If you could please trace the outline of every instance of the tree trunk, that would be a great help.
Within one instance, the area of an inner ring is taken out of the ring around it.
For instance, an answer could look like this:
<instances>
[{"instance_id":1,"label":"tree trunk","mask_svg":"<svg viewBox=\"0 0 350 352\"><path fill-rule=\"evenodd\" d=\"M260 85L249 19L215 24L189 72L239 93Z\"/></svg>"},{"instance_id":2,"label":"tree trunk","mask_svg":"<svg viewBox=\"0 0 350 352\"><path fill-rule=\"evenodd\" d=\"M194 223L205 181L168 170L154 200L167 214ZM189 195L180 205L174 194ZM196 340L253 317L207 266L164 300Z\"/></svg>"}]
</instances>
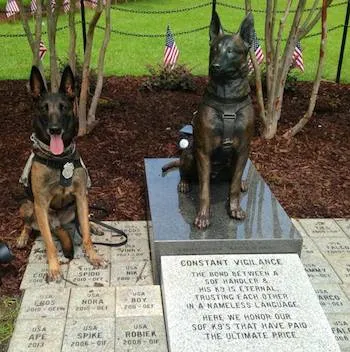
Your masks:
<instances>
[{"instance_id":1,"label":"tree trunk","mask_svg":"<svg viewBox=\"0 0 350 352\"><path fill-rule=\"evenodd\" d=\"M71 68L74 75L76 74L76 38L75 19L76 2L72 1L70 2L69 19L69 48L68 52L69 64Z\"/></svg>"},{"instance_id":2,"label":"tree trunk","mask_svg":"<svg viewBox=\"0 0 350 352\"><path fill-rule=\"evenodd\" d=\"M81 89L79 101L79 136L83 135L87 133L87 102L89 85L90 67L91 56L93 41L94 32L98 21L102 13L101 0L99 0L99 4L96 9L95 13L90 22L87 34L86 48L84 58Z\"/></svg>"},{"instance_id":3,"label":"tree trunk","mask_svg":"<svg viewBox=\"0 0 350 352\"><path fill-rule=\"evenodd\" d=\"M106 50L110 39L111 29L111 21L110 14L111 0L107 0L105 7L105 30L104 39L99 53L98 68L98 75L97 82L93 98L90 107L88 115L88 119L87 124L88 124L88 128L94 124L96 119L95 117L97 105L101 94L103 83L103 79L104 63Z\"/></svg>"},{"instance_id":4,"label":"tree trunk","mask_svg":"<svg viewBox=\"0 0 350 352\"><path fill-rule=\"evenodd\" d=\"M326 45L327 41L327 0L323 0L322 13L322 30L320 48L319 61L316 75L309 103L308 111L304 115L295 126L288 130L283 136L289 139L299 132L307 123L311 118L313 113L317 98L322 75L325 58Z\"/></svg>"},{"instance_id":5,"label":"tree trunk","mask_svg":"<svg viewBox=\"0 0 350 352\"><path fill-rule=\"evenodd\" d=\"M49 42L50 62L50 68L51 90L53 92L57 92L59 87L59 73L57 61L56 46L56 35L57 23L59 12L59 10L62 6L62 0L56 0L56 6L54 10L52 10L51 5L51 1L47 1L46 11L47 11L48 38Z\"/></svg>"}]
</instances>

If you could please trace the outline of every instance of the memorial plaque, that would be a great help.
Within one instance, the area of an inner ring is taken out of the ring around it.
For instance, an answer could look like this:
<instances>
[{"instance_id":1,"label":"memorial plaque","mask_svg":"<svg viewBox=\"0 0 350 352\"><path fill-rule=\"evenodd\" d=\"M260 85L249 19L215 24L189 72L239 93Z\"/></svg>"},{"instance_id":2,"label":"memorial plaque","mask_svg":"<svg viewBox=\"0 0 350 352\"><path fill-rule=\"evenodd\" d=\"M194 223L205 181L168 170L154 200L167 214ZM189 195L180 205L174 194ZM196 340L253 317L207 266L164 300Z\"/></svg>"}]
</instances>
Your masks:
<instances>
[{"instance_id":1,"label":"memorial plaque","mask_svg":"<svg viewBox=\"0 0 350 352\"><path fill-rule=\"evenodd\" d=\"M338 225L333 219L299 219L299 221L302 226L306 231L309 236L313 238L332 237L346 237L345 233L342 230Z\"/></svg>"},{"instance_id":2,"label":"memorial plaque","mask_svg":"<svg viewBox=\"0 0 350 352\"><path fill-rule=\"evenodd\" d=\"M319 302L325 313L350 313L350 302L349 300L341 289L339 285L335 284L313 284L314 289L318 297Z\"/></svg>"},{"instance_id":3,"label":"memorial plaque","mask_svg":"<svg viewBox=\"0 0 350 352\"><path fill-rule=\"evenodd\" d=\"M114 352L115 334L115 322L114 318L107 318L101 319L67 319L62 348L62 352Z\"/></svg>"},{"instance_id":4,"label":"memorial plaque","mask_svg":"<svg viewBox=\"0 0 350 352\"><path fill-rule=\"evenodd\" d=\"M304 255L302 254L301 258L304 268L312 283L341 283L341 280L328 262L324 257L316 255Z\"/></svg>"},{"instance_id":5,"label":"memorial plaque","mask_svg":"<svg viewBox=\"0 0 350 352\"><path fill-rule=\"evenodd\" d=\"M350 219L335 219L337 223L347 235L349 238L350 236Z\"/></svg>"},{"instance_id":6,"label":"memorial plaque","mask_svg":"<svg viewBox=\"0 0 350 352\"><path fill-rule=\"evenodd\" d=\"M147 188L149 218L152 222L153 231L149 230L152 267L154 282L159 283L160 263L160 257L168 255L178 255L252 253L301 253L302 238L286 213L272 193L268 186L249 160L244 171L243 178L248 182L248 191L241 194L241 207L246 213L246 218L242 221L232 219L227 212L227 199L229 191L229 184L225 182L211 184L211 211L210 226L204 230L199 230L192 224L198 209L198 185L194 183L191 191L185 194L177 192L177 186L180 179L179 170L175 169L163 175L161 167L175 159L145 159L145 169Z\"/></svg>"},{"instance_id":7,"label":"memorial plaque","mask_svg":"<svg viewBox=\"0 0 350 352\"><path fill-rule=\"evenodd\" d=\"M115 350L119 352L167 352L167 346L163 316L154 316L152 317L141 317L122 317L116 319L116 343Z\"/></svg>"},{"instance_id":8,"label":"memorial plaque","mask_svg":"<svg viewBox=\"0 0 350 352\"><path fill-rule=\"evenodd\" d=\"M114 317L115 311L115 288L111 287L103 287L99 288L71 288L71 294L68 312L68 318L77 318Z\"/></svg>"},{"instance_id":9,"label":"memorial plaque","mask_svg":"<svg viewBox=\"0 0 350 352\"><path fill-rule=\"evenodd\" d=\"M349 257L350 253L350 239L348 238L321 238L317 240L317 245L324 256L329 257L336 256L340 258L341 257Z\"/></svg>"},{"instance_id":10,"label":"memorial plaque","mask_svg":"<svg viewBox=\"0 0 350 352\"><path fill-rule=\"evenodd\" d=\"M161 267L162 273L162 293L165 319L167 330L169 352L187 352L208 351L215 352L250 351L275 352L316 351L321 352L340 351L316 295L297 254L247 255L171 256L162 257Z\"/></svg>"},{"instance_id":11,"label":"memorial plaque","mask_svg":"<svg viewBox=\"0 0 350 352\"><path fill-rule=\"evenodd\" d=\"M68 308L68 304L70 289L48 288L44 290L31 289L27 289L24 294L19 313L18 319L28 319L51 318L65 318L67 313Z\"/></svg>"},{"instance_id":12,"label":"memorial plaque","mask_svg":"<svg viewBox=\"0 0 350 352\"><path fill-rule=\"evenodd\" d=\"M30 263L36 263L45 264L47 263L47 259L45 243L41 241L36 240L33 245L29 256L28 261ZM53 242L56 244L57 254L58 258L61 263L66 263L70 260L66 258L65 258L62 251L61 245L56 241Z\"/></svg>"},{"instance_id":13,"label":"memorial plaque","mask_svg":"<svg viewBox=\"0 0 350 352\"><path fill-rule=\"evenodd\" d=\"M17 320L14 332L9 347L8 352L61 352L61 348L63 337L65 323L65 319L40 319L34 320Z\"/></svg>"},{"instance_id":14,"label":"memorial plaque","mask_svg":"<svg viewBox=\"0 0 350 352\"><path fill-rule=\"evenodd\" d=\"M331 264L334 270L343 282L344 283L350 283L350 263L349 256L344 256L343 254L339 256L329 256L328 259L329 263Z\"/></svg>"},{"instance_id":15,"label":"memorial plaque","mask_svg":"<svg viewBox=\"0 0 350 352\"><path fill-rule=\"evenodd\" d=\"M116 317L145 316L162 316L163 314L160 290L160 286L153 285L151 286L118 287L116 289Z\"/></svg>"},{"instance_id":16,"label":"memorial plaque","mask_svg":"<svg viewBox=\"0 0 350 352\"><path fill-rule=\"evenodd\" d=\"M125 261L130 262L135 261L150 260L150 253L148 240L142 239L137 238L139 237L133 236L128 236L128 242L126 245L119 247L115 247L111 249L111 262L116 262Z\"/></svg>"},{"instance_id":17,"label":"memorial plaque","mask_svg":"<svg viewBox=\"0 0 350 352\"><path fill-rule=\"evenodd\" d=\"M350 314L328 314L327 317L331 327L333 333L342 351L346 351L346 352L350 351Z\"/></svg>"},{"instance_id":18,"label":"memorial plaque","mask_svg":"<svg viewBox=\"0 0 350 352\"><path fill-rule=\"evenodd\" d=\"M149 260L143 260L145 261L115 262L111 262L111 286L125 286L148 285L153 285L153 279L151 269L151 265Z\"/></svg>"},{"instance_id":19,"label":"memorial plaque","mask_svg":"<svg viewBox=\"0 0 350 352\"><path fill-rule=\"evenodd\" d=\"M110 279L110 266L104 267L105 268L99 267L97 268L87 263L85 264L78 260L79 261L72 261L69 266L69 269L67 277L67 282L66 286L69 287L79 286L82 287L109 287Z\"/></svg>"},{"instance_id":20,"label":"memorial plaque","mask_svg":"<svg viewBox=\"0 0 350 352\"><path fill-rule=\"evenodd\" d=\"M47 278L48 268L47 264L32 263L34 264L28 264L25 271L21 284L20 289L22 290L30 288L52 287L65 287L65 283L64 279L59 279L61 280L48 282ZM64 278L67 278L68 264L61 264L61 271Z\"/></svg>"}]
</instances>

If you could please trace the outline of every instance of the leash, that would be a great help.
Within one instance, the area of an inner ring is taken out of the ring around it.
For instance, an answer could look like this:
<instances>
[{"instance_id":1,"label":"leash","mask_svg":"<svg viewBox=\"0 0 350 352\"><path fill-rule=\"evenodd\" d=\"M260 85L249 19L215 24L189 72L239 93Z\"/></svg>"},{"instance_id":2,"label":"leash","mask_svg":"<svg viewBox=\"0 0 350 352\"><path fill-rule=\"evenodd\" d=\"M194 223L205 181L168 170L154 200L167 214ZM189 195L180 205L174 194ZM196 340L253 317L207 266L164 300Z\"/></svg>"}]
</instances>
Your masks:
<instances>
[{"instance_id":1,"label":"leash","mask_svg":"<svg viewBox=\"0 0 350 352\"><path fill-rule=\"evenodd\" d=\"M127 244L128 240L128 235L122 230L117 228L110 225L108 225L99 220L92 216L94 215L90 213L89 217L89 221L98 225L113 232L111 237L121 237L125 238L120 242L116 243L93 242L92 243L96 245L100 245L110 247L120 247ZM100 211L107 217L108 213L107 209L99 206L94 205L88 208ZM82 235L80 230L80 226L77 211L76 209L75 219L75 223L77 231L80 237L82 238Z\"/></svg>"}]
</instances>

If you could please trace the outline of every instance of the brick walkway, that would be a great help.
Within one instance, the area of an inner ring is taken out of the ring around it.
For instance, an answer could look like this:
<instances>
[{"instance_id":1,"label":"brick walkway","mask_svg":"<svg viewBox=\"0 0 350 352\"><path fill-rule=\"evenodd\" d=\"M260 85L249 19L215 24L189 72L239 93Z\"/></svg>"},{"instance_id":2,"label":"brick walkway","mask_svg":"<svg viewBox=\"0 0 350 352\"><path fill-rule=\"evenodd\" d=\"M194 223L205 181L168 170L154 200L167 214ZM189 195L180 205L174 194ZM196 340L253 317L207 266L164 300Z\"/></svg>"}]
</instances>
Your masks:
<instances>
[{"instance_id":1,"label":"brick walkway","mask_svg":"<svg viewBox=\"0 0 350 352\"><path fill-rule=\"evenodd\" d=\"M38 239L34 244L20 289L25 290L14 333L10 345L9 352L35 351L52 352L78 351L159 352L167 351L160 290L159 286L153 285L146 221L118 222L111 223L129 234L129 241L126 247L116 248L98 246L98 250L110 263L108 267L103 269L95 269L89 265L78 246L74 259L68 264L60 252L64 277L61 282L47 284L45 280L47 266L43 242ZM305 220L292 220L304 238L301 260L325 312L342 351L350 351L350 220L336 219L303 219ZM106 231L104 237L94 238L100 242L112 242L112 234Z\"/></svg>"}]
</instances>

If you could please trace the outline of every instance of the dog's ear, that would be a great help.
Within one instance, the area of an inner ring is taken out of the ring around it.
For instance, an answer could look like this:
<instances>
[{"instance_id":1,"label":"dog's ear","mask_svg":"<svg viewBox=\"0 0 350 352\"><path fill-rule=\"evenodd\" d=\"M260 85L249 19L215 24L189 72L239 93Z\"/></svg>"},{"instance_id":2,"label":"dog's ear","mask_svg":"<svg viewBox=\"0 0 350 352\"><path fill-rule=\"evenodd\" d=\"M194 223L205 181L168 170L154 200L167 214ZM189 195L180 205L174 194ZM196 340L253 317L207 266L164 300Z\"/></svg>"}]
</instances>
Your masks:
<instances>
[{"instance_id":1,"label":"dog's ear","mask_svg":"<svg viewBox=\"0 0 350 352\"><path fill-rule=\"evenodd\" d=\"M214 11L212 15L209 32L210 42L211 42L218 36L220 36L224 34L224 32L221 25L220 19L216 11Z\"/></svg>"},{"instance_id":2,"label":"dog's ear","mask_svg":"<svg viewBox=\"0 0 350 352\"><path fill-rule=\"evenodd\" d=\"M43 78L40 71L36 66L32 66L29 83L30 83L30 91L32 95L35 99L40 97L47 92L46 86Z\"/></svg>"},{"instance_id":3,"label":"dog's ear","mask_svg":"<svg viewBox=\"0 0 350 352\"><path fill-rule=\"evenodd\" d=\"M73 73L70 67L71 66L66 66L63 72L60 85L59 92L65 95L70 99L74 99L75 95L75 82Z\"/></svg>"},{"instance_id":4,"label":"dog's ear","mask_svg":"<svg viewBox=\"0 0 350 352\"><path fill-rule=\"evenodd\" d=\"M243 21L240 26L239 33L240 36L243 40L248 50L251 47L253 39L254 24L254 20L252 12L249 12Z\"/></svg>"}]
</instances>

